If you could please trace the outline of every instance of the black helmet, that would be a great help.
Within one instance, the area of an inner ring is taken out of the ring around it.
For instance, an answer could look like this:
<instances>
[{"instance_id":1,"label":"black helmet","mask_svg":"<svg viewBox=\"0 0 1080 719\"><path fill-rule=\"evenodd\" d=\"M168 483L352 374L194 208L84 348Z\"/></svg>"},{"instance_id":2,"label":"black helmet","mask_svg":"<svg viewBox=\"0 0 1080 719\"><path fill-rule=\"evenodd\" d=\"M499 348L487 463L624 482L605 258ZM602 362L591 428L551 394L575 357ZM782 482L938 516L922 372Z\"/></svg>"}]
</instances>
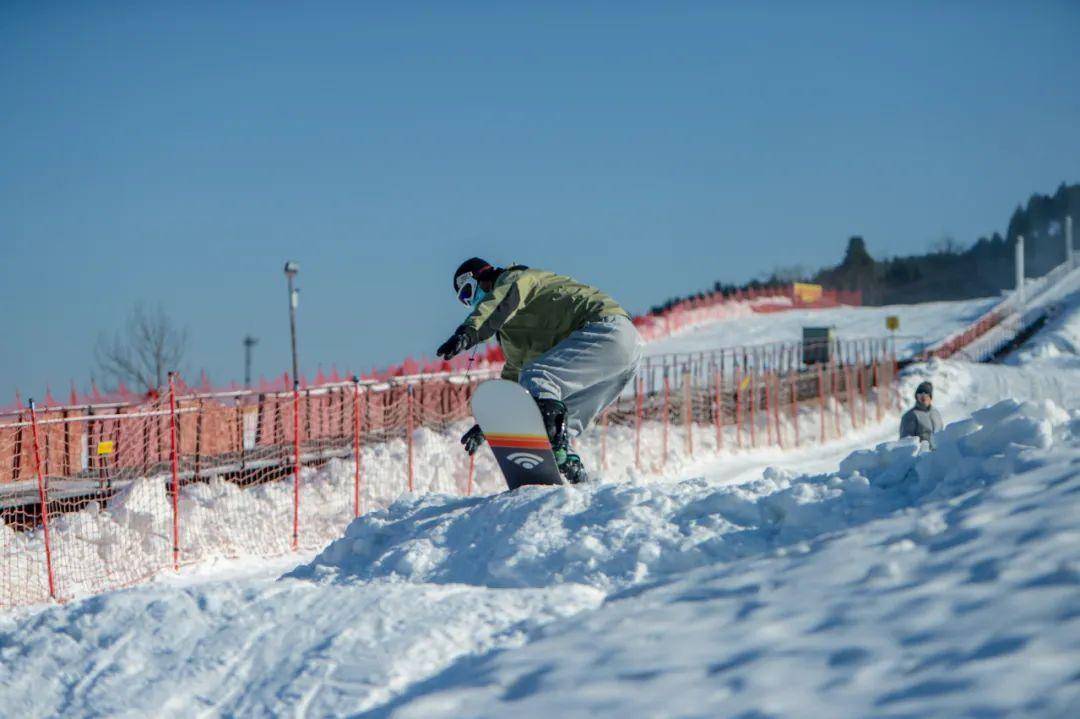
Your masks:
<instances>
[{"instance_id":1,"label":"black helmet","mask_svg":"<svg viewBox=\"0 0 1080 719\"><path fill-rule=\"evenodd\" d=\"M453 275L453 288L460 301L467 306L471 306L472 301L478 290L478 284L482 276L493 269L492 265L481 258L474 257L462 262Z\"/></svg>"},{"instance_id":2,"label":"black helmet","mask_svg":"<svg viewBox=\"0 0 1080 719\"><path fill-rule=\"evenodd\" d=\"M918 385L915 391L915 395L917 396L920 394L926 394L932 397L933 395L933 388L931 382L925 381Z\"/></svg>"},{"instance_id":3,"label":"black helmet","mask_svg":"<svg viewBox=\"0 0 1080 719\"><path fill-rule=\"evenodd\" d=\"M480 275L485 269L492 268L492 265L485 260L477 257L473 257L461 263L454 273L453 280L453 285L455 292L459 290L465 277L470 276L480 279Z\"/></svg>"}]
</instances>

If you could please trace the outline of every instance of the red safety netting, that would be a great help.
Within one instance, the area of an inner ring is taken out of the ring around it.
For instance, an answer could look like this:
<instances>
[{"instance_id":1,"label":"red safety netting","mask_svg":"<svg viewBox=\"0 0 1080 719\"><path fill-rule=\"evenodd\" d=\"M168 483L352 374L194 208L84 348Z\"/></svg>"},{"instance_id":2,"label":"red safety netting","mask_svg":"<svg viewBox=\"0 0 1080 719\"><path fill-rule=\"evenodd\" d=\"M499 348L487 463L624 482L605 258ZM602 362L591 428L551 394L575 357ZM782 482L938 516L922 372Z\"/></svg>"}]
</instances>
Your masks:
<instances>
[{"instance_id":1,"label":"red safety netting","mask_svg":"<svg viewBox=\"0 0 1080 719\"><path fill-rule=\"evenodd\" d=\"M493 462L483 453L473 462L461 452L456 439L469 420L469 397L478 382L498 375L498 367L488 366L472 372L336 382L290 391L201 392L175 379L152 396L126 403L33 407L0 419L0 606L17 606L80 596L137 583L158 572L214 557L267 556L321 546L339 535L350 520L407 492L471 493L482 478L486 492L499 488ZM899 408L893 391L895 359L888 340L834 343L827 364L806 364L799 342L648 359L625 394L599 418L588 458L606 468L613 459L608 446L633 447L632 464L645 471L662 470L673 457L772 445L786 448L835 438Z\"/></svg>"}]
</instances>

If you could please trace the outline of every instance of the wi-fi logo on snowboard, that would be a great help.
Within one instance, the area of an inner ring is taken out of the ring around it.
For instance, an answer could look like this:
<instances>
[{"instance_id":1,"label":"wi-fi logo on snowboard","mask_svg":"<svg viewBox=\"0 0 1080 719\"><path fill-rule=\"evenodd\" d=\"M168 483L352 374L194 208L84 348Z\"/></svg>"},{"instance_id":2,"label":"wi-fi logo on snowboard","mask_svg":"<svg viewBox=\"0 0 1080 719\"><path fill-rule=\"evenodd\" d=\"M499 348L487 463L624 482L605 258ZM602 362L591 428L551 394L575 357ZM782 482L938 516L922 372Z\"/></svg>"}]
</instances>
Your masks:
<instances>
[{"instance_id":1,"label":"wi-fi logo on snowboard","mask_svg":"<svg viewBox=\"0 0 1080 719\"><path fill-rule=\"evenodd\" d=\"M530 470L542 463L544 458L537 455L525 452L516 452L508 455L506 458L515 464L525 469Z\"/></svg>"}]
</instances>

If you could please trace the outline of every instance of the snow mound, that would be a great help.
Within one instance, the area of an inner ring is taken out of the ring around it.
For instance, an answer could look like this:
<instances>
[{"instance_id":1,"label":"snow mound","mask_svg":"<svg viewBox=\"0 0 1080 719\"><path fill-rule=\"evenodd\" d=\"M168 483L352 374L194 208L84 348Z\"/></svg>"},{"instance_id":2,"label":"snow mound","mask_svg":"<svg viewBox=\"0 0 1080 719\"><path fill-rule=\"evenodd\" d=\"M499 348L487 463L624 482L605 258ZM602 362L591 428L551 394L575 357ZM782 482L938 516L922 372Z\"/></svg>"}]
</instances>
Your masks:
<instances>
[{"instance_id":1,"label":"snow mound","mask_svg":"<svg viewBox=\"0 0 1080 719\"><path fill-rule=\"evenodd\" d=\"M975 451L996 434L977 420L954 429L950 444L971 461L971 490L917 504L867 523L754 557L709 566L609 596L602 608L548 624L525 647L464 659L366 716L400 719L454 717L539 719L560 716L774 717L1075 717L1080 706L1080 562L1077 521L1080 511L1080 421L1076 417L1053 428L1054 446L1046 450L1009 441L990 455ZM1042 408L1021 404L994 406L980 417L1023 418L1031 441L1041 441ZM1015 472L983 486L1000 467L985 475L982 465L994 457L1013 457ZM948 487L950 467L918 454L913 466L939 471L940 488ZM896 443L888 449L903 458L911 449ZM861 470L877 478L875 466L866 463Z\"/></svg>"},{"instance_id":2,"label":"snow mound","mask_svg":"<svg viewBox=\"0 0 1080 719\"><path fill-rule=\"evenodd\" d=\"M836 473L807 476L769 467L758 480L738 486L718 486L703 479L632 484L602 484L576 488L535 487L486 498L461 498L442 495L406 496L389 507L354 520L344 536L291 576L335 583L388 578L419 583L464 584L493 587L543 587L561 583L579 583L610 591L704 566L754 555L880 518L915 502L954 496L1016 471L1026 450L1049 447L1056 433L1070 433L1077 421L1054 403L1006 400L949 425L940 437L936 452L928 452L912 439L886 443L848 455Z\"/></svg>"}]
</instances>

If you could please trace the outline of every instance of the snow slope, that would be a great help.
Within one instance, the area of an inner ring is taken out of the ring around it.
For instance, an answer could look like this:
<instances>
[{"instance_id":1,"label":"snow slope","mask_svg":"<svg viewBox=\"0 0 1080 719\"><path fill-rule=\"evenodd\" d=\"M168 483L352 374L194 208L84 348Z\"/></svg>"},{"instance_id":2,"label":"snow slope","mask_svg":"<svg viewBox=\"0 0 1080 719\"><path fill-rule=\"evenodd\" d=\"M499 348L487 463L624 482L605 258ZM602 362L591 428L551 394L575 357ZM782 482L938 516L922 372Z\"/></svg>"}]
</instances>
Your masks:
<instances>
[{"instance_id":1,"label":"snow slope","mask_svg":"<svg viewBox=\"0 0 1080 719\"><path fill-rule=\"evenodd\" d=\"M5 715L84 716L545 716L1075 716L1080 705L1080 377L1063 352L1049 364L1022 353L1012 367L939 362L913 368L904 379L905 395L923 377L935 381L935 396L950 424L933 454L908 441L893 442L895 417L834 442L785 454L765 450L712 454L708 445L696 461L671 462L665 478L620 468L615 481L579 488L539 488L487 497L429 494L406 496L353 522L343 537L279 578L252 571L219 580L170 580L50 608L0 615L0 705ZM1075 295L1059 320L1067 327L1079 311ZM1024 349L1031 350L1059 325L1053 324Z\"/></svg>"},{"instance_id":2,"label":"snow slope","mask_svg":"<svg viewBox=\"0 0 1080 719\"><path fill-rule=\"evenodd\" d=\"M683 332L675 336L649 343L646 355L653 356L672 353L692 353L734 346L751 345L782 341L800 341L803 326L835 326L840 339L886 336L885 318L890 315L899 316L901 325L897 333L897 352L901 357L914 354L974 320L998 302L1000 298L984 298L975 300L875 307L843 307L828 309L796 310L770 314L756 314L713 323Z\"/></svg>"},{"instance_id":3,"label":"snow slope","mask_svg":"<svg viewBox=\"0 0 1080 719\"><path fill-rule=\"evenodd\" d=\"M579 532L607 549L565 563L573 578L587 581L595 573L628 588L609 594L602 609L547 625L524 647L467 659L412 689L371 716L422 717L678 716L683 717L1002 716L1011 711L1028 716L1066 716L1080 708L1080 564L1077 519L1080 514L1080 420L1050 406L1006 402L953 432L943 454L915 456L913 444L899 443L853 457L834 474L811 477L767 475L752 487L705 493L666 517L643 541L618 530L629 514L657 515L672 493L664 490L640 491L627 503L597 502ZM657 567L644 584L628 581L636 567ZM699 567L688 572L663 571L671 561ZM1000 422L1009 426L1012 444L1002 442Z\"/></svg>"},{"instance_id":4,"label":"snow slope","mask_svg":"<svg viewBox=\"0 0 1080 719\"><path fill-rule=\"evenodd\" d=\"M378 716L524 716L559 715L712 716L754 711L792 716L872 715L896 708L922 716L955 715L960 707L1065 709L1080 654L1080 571L1076 517L1080 516L1080 415L1047 403L1006 401L950 426L937 453L925 454L910 440L850 454L833 473L806 476L772 468L747 485L718 486L703 478L605 485L577 489L539 488L493 497L411 496L353 522L344 538L279 581L245 580L176 587L157 585L106 595L6 621L0 632L0 679L5 707L20 715L260 715L331 716L371 710Z\"/></svg>"},{"instance_id":5,"label":"snow slope","mask_svg":"<svg viewBox=\"0 0 1080 719\"><path fill-rule=\"evenodd\" d=\"M1013 366L1044 367L1080 370L1080 292L1076 292L1063 300L1052 308L1050 319L1040 332L1021 348L1006 359L1005 363Z\"/></svg>"}]
</instances>

